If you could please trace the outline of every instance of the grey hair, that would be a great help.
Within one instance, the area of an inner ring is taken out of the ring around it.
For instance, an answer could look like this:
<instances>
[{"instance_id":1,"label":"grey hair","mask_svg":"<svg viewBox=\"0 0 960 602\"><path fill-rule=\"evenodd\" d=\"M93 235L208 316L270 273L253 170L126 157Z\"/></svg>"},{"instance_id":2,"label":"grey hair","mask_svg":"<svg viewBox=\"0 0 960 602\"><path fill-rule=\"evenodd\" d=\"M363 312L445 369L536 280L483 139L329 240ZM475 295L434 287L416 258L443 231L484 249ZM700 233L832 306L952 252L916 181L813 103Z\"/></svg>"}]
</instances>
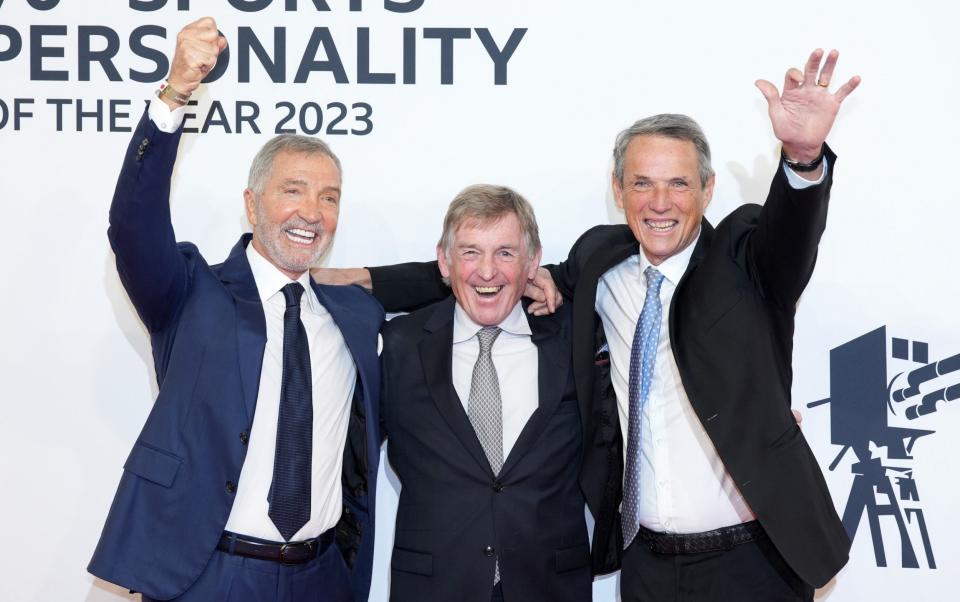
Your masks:
<instances>
[{"instance_id":1,"label":"grey hair","mask_svg":"<svg viewBox=\"0 0 960 602\"><path fill-rule=\"evenodd\" d=\"M320 139L301 135L284 134L276 136L263 145L254 158L251 164L248 177L248 186L254 193L257 198L261 196L272 169L274 161L278 155L284 152L309 155L321 155L329 157L342 175L342 169L340 161L327 144Z\"/></svg>"},{"instance_id":2,"label":"grey hair","mask_svg":"<svg viewBox=\"0 0 960 602\"><path fill-rule=\"evenodd\" d=\"M688 141L692 143L696 149L698 156L698 171L702 186L706 185L708 180L714 173L711 163L711 155L709 145L703 131L697 122L688 116L679 114L659 114L642 119L620 132L617 136L613 153L614 161L614 174L618 182L623 183L625 155L629 144L636 136L658 136Z\"/></svg>"},{"instance_id":3,"label":"grey hair","mask_svg":"<svg viewBox=\"0 0 960 602\"><path fill-rule=\"evenodd\" d=\"M494 223L511 213L517 216L529 258L533 258L541 249L538 227L533 208L525 198L512 189L502 186L479 184L467 187L457 194L449 206L444 220L442 237L438 243L448 260L455 235L460 226L469 221L477 221L484 224Z\"/></svg>"}]
</instances>

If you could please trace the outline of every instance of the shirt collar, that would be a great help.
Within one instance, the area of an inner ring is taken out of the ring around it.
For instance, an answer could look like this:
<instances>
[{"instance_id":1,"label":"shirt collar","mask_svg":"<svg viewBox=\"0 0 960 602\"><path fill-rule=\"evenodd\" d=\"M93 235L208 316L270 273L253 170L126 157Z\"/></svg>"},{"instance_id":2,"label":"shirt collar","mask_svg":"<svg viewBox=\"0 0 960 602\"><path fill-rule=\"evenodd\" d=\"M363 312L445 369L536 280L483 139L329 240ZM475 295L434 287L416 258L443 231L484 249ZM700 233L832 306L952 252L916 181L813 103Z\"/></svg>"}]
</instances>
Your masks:
<instances>
[{"instance_id":1,"label":"shirt collar","mask_svg":"<svg viewBox=\"0 0 960 602\"><path fill-rule=\"evenodd\" d=\"M654 266L673 286L677 285L685 272L690 262L694 250L702 233L702 226L701 226L695 239L681 251L663 261L660 265ZM639 255L639 263L640 273L643 274L648 266L652 265L641 248Z\"/></svg>"},{"instance_id":2,"label":"shirt collar","mask_svg":"<svg viewBox=\"0 0 960 602\"><path fill-rule=\"evenodd\" d=\"M257 251L251 241L245 250L247 259L251 269L261 302L265 303L276 294L280 294L281 289L292 281L288 276L284 274ZM312 289L309 271L302 273L296 280L305 288L304 297L307 301L309 309L314 313L322 313L319 308L319 303Z\"/></svg>"},{"instance_id":3,"label":"shirt collar","mask_svg":"<svg viewBox=\"0 0 960 602\"><path fill-rule=\"evenodd\" d=\"M474 322L458 302L455 306L453 343L465 342L473 337L484 327ZM521 302L517 302L508 316L497 326L507 333L520 336L528 336L532 335L529 323L523 311Z\"/></svg>"}]
</instances>

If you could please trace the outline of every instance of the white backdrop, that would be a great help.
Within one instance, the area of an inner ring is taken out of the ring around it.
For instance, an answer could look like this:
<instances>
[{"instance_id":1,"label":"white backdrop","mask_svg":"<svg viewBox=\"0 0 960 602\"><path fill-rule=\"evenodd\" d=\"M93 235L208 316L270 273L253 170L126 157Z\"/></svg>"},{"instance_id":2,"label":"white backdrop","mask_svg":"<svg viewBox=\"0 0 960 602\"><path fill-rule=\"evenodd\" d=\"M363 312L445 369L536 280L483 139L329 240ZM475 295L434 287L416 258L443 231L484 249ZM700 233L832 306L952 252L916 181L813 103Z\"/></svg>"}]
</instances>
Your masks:
<instances>
[{"instance_id":1,"label":"white backdrop","mask_svg":"<svg viewBox=\"0 0 960 602\"><path fill-rule=\"evenodd\" d=\"M131 71L152 72L150 52L131 48L131 32L143 25L159 25L164 35L142 38L143 44L169 56L177 29L206 13L215 16L235 51L221 80L202 88L195 126L218 100L232 124L183 138L171 207L179 239L194 241L211 262L220 261L246 226L240 200L249 161L286 111L276 103L344 103L349 115L339 127L359 129L354 102L372 106L370 134L324 135L344 162L344 198L337 241L326 263L334 267L431 258L445 206L458 190L473 182L511 185L529 198L538 212L547 261L560 260L577 236L590 224L621 221L609 191L610 151L615 133L639 117L660 112L686 112L700 121L713 145L718 188L707 216L715 222L743 201L762 201L778 152L754 79L764 77L780 85L787 66L799 66L816 45L841 49L837 83L858 72L865 81L845 105L830 140L839 157L830 216L816 271L799 307L794 366L794 406L804 412L804 429L842 513L852 488L852 452L827 469L842 448L831 441L831 405L805 406L831 396L830 350L884 325L889 381L920 364L895 358L892 337L927 343L930 362L960 353L957 264L956 100L960 95L960 43L955 34L956 9L943 2L711 2L428 0L410 14L387 11L383 2L330 0L331 11L320 11L308 0L291 13L277 0L257 13L236 10L254 0L143 1L149 12L132 9L127 2L0 0L0 200L3 218L0 323L3 416L0 422L0 512L4 542L0 547L0 599L14 601L78 600L104 602L138 598L85 573L125 459L157 392L147 338L119 283L105 234L108 206L129 134L86 117L77 125L76 110L115 100L117 128L132 127L156 83L132 81ZM901 507L922 510L936 569L929 566L915 511L906 526L919 567L903 568L900 540L892 515L879 521L887 567L878 567L868 522L860 522L849 565L817 597L832 602L863 600L951 601L960 559L960 530L954 520L960 489L953 478L960 445L960 409L943 402L934 413L909 422L901 404L888 403L889 424L936 431L918 440L907 459L890 459L890 474L913 476L918 499L900 499ZM286 28L285 83L273 83L254 57L248 82L240 82L237 37L248 26L271 54L275 27ZM372 600L386 600L397 479L381 474L378 539ZM336 83L330 72L311 73L304 84L293 81L312 31L327 26L350 83ZM507 85L494 85L494 65L475 31L486 28L501 47L516 28L528 28L507 65ZM472 28L471 37L453 44L452 85L441 85L441 43L423 36L432 28ZM120 82L94 61L86 75L82 54L107 48L106 39L80 27L105 24L119 35L113 62ZM371 71L399 73L394 84L358 84L358 28L369 28ZM238 100L258 104L260 133L237 133L232 116ZM402 84L404 34L416 41L416 83ZM616 577L596 581L595 600L615 600ZM960 382L960 370L923 385L923 392ZM891 500L867 488L859 493L881 505ZM38 25L62 26L62 34L43 34ZM889 457L889 448L873 446L876 457Z\"/></svg>"}]
</instances>

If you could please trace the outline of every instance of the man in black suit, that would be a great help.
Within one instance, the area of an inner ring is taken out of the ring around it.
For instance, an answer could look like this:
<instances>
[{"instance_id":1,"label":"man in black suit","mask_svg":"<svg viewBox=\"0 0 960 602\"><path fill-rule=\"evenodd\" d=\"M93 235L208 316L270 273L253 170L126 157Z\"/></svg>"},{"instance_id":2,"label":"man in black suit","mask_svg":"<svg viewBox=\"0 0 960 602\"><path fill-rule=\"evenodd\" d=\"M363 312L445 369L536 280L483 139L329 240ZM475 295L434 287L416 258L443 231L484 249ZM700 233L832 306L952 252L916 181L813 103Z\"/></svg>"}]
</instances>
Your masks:
<instances>
[{"instance_id":1,"label":"man in black suit","mask_svg":"<svg viewBox=\"0 0 960 602\"><path fill-rule=\"evenodd\" d=\"M583 498L577 482L581 442L580 418L570 359L570 312L566 306L552 316L528 317L520 301L527 281L537 272L541 250L533 208L519 195L506 187L472 186L461 192L450 205L437 251L439 267L454 296L408 315L395 318L384 327L382 417L390 461L402 483L391 567L391 601L456 600L466 602L550 600L556 602L590 600L592 586Z\"/></svg>"}]
</instances>

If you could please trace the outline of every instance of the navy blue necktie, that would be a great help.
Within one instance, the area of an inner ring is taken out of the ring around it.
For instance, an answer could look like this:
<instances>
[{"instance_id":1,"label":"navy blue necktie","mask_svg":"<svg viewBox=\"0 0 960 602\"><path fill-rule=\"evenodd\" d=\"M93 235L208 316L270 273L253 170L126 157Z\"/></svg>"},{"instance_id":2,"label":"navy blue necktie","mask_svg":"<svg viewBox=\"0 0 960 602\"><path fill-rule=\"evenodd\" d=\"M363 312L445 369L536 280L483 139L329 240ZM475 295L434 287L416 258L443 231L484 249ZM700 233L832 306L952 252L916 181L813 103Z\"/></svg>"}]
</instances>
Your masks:
<instances>
[{"instance_id":1,"label":"navy blue necktie","mask_svg":"<svg viewBox=\"0 0 960 602\"><path fill-rule=\"evenodd\" d=\"M287 285L282 289L286 302L284 321L282 377L274 465L268 515L286 541L290 540L310 518L311 508L311 471L313 423L311 371L309 350L306 332L300 318L300 299L305 290L301 284L295 282Z\"/></svg>"},{"instance_id":2,"label":"navy blue necktie","mask_svg":"<svg viewBox=\"0 0 960 602\"><path fill-rule=\"evenodd\" d=\"M662 305L659 295L664 275L651 266L645 269L647 288L644 304L638 320L632 345L629 378L629 411L627 453L624 477L624 488L621 509L623 544L624 550L632 543L639 529L640 475L640 454L642 411L648 399L652 382L662 316Z\"/></svg>"}]
</instances>

